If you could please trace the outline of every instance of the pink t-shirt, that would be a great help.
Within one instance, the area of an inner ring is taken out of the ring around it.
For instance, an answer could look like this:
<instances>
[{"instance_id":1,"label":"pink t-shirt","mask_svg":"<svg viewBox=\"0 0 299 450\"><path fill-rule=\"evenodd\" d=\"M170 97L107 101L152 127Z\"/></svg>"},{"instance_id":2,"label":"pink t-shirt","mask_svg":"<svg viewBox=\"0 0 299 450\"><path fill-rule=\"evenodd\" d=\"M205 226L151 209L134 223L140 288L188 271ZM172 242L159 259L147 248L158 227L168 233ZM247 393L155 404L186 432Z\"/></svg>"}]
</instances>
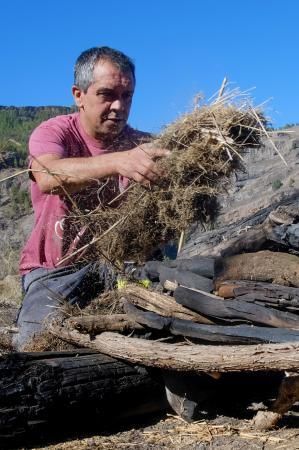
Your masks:
<instances>
[{"instance_id":1,"label":"pink t-shirt","mask_svg":"<svg viewBox=\"0 0 299 450\"><path fill-rule=\"evenodd\" d=\"M59 261L90 240L90 236L87 227L83 227L79 220L71 220L77 213L73 214L72 200L74 200L80 211L86 214L96 208L101 203L105 203L112 199L128 184L128 180L121 177L112 177L108 180L101 180L98 185L87 188L75 194L71 194L71 201L67 196L42 193L35 181L31 181L31 196L35 217L34 228L21 254L20 267L21 274L25 274L36 268L47 268L51 269L76 262L77 257L70 259L59 265ZM33 131L29 141L29 149L30 161L42 155L49 154L57 155L62 158L73 157L91 157L110 152L132 149L141 143L149 140L149 134L135 130L127 125L125 129L113 144L105 148L97 140L86 134L80 123L79 112L74 114L59 116L44 122ZM106 185L102 190L101 185Z\"/></svg>"}]
</instances>

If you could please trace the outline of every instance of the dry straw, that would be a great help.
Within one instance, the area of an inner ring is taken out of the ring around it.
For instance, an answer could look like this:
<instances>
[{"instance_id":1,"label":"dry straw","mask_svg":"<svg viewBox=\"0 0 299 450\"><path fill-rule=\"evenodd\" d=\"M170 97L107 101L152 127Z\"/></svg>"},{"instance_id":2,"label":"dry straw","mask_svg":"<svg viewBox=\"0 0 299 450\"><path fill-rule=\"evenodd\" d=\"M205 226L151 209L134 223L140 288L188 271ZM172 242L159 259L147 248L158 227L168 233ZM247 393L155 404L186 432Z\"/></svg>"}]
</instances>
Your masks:
<instances>
[{"instance_id":1,"label":"dry straw","mask_svg":"<svg viewBox=\"0 0 299 450\"><path fill-rule=\"evenodd\" d=\"M163 168L165 175L161 182L148 188L135 184L127 191L119 207L106 206L83 218L84 225L93 230L92 250L93 256L104 256L115 263L130 259L143 262L158 245L170 239L178 239L182 231L186 230L192 223L209 221L215 214L215 199L218 193L222 191L232 172L242 166L244 152L261 145L261 139L265 132L265 119L261 112L253 108L247 95L234 90L227 93L213 102L201 106L197 104L193 111L184 115L166 128L152 143L156 146L171 150L171 155L159 161L159 165Z\"/></svg>"}]
</instances>

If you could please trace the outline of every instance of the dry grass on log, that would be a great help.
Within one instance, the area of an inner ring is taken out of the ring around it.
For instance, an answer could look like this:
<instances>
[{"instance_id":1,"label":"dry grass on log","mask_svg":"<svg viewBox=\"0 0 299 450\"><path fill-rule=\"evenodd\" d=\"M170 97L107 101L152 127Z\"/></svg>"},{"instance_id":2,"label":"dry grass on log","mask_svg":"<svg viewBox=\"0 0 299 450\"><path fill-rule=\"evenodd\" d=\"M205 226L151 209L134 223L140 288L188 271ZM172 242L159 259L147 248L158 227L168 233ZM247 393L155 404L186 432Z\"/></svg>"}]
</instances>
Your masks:
<instances>
[{"instance_id":1,"label":"dry grass on log","mask_svg":"<svg viewBox=\"0 0 299 450\"><path fill-rule=\"evenodd\" d=\"M120 291L115 290L105 292L90 302L89 305L82 309L78 305L72 306L66 303L60 308L60 319L57 319L57 324L61 322L66 318L82 316L88 316L96 314L105 314L122 313L123 309L122 305L119 301L121 295ZM56 351L71 350L78 347L59 338L59 336L55 336L46 330L43 330L32 338L26 345L24 351L29 352ZM7 340L6 336L0 336L0 349ZM10 345L9 350L13 349Z\"/></svg>"},{"instance_id":2,"label":"dry grass on log","mask_svg":"<svg viewBox=\"0 0 299 450\"><path fill-rule=\"evenodd\" d=\"M248 149L261 144L265 120L263 115L254 109L248 101L243 99L243 105L237 105L232 95L228 95L211 104L195 108L193 112L185 115L167 127L154 142L155 145L169 149L172 154L159 162L165 173L165 177L160 184L145 188L137 183L131 186L119 207L105 207L96 210L82 220L92 231L97 242L92 245L93 257L96 252L95 245L100 256L104 254L113 262L131 258L142 263L157 244L170 239L177 239L181 232L197 221L209 221L215 214L215 198L224 187L233 171L242 166L242 154Z\"/></svg>"},{"instance_id":3,"label":"dry grass on log","mask_svg":"<svg viewBox=\"0 0 299 450\"><path fill-rule=\"evenodd\" d=\"M23 351L28 352L32 352L55 351L59 351L72 350L78 347L63 340L58 337L60 336L55 336L46 330L44 330L33 337L24 347Z\"/></svg>"}]
</instances>

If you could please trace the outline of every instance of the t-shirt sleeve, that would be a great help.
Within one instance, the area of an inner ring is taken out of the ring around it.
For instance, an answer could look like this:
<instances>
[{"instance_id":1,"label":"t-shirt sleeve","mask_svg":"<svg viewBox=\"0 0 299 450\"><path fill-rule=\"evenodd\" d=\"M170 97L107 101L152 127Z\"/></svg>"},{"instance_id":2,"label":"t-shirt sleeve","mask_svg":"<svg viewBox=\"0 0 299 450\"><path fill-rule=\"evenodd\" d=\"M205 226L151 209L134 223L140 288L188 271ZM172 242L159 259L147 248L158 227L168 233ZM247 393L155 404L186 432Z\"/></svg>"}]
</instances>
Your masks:
<instances>
[{"instance_id":1,"label":"t-shirt sleeve","mask_svg":"<svg viewBox=\"0 0 299 450\"><path fill-rule=\"evenodd\" d=\"M36 128L33 132L30 137L29 142L29 158L31 163L33 159L43 155L50 154L56 155L62 158L66 157L66 150L62 130L59 130L58 127L43 124Z\"/></svg>"}]
</instances>

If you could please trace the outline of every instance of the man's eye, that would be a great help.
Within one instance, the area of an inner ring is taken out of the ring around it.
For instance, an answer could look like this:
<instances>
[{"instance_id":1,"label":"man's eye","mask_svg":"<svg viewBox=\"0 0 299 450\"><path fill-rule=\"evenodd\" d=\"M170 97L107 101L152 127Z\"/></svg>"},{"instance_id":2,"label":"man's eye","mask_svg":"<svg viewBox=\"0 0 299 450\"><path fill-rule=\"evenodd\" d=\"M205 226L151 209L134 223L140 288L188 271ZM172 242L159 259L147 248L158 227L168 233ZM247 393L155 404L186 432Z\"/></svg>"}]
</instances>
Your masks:
<instances>
[{"instance_id":1,"label":"man's eye","mask_svg":"<svg viewBox=\"0 0 299 450\"><path fill-rule=\"evenodd\" d=\"M128 93L124 95L124 100L128 101L132 100L133 94L134 93Z\"/></svg>"},{"instance_id":2,"label":"man's eye","mask_svg":"<svg viewBox=\"0 0 299 450\"><path fill-rule=\"evenodd\" d=\"M99 92L98 91L97 96L100 97L105 100L112 100L113 98L113 94L111 93L103 92Z\"/></svg>"}]
</instances>

